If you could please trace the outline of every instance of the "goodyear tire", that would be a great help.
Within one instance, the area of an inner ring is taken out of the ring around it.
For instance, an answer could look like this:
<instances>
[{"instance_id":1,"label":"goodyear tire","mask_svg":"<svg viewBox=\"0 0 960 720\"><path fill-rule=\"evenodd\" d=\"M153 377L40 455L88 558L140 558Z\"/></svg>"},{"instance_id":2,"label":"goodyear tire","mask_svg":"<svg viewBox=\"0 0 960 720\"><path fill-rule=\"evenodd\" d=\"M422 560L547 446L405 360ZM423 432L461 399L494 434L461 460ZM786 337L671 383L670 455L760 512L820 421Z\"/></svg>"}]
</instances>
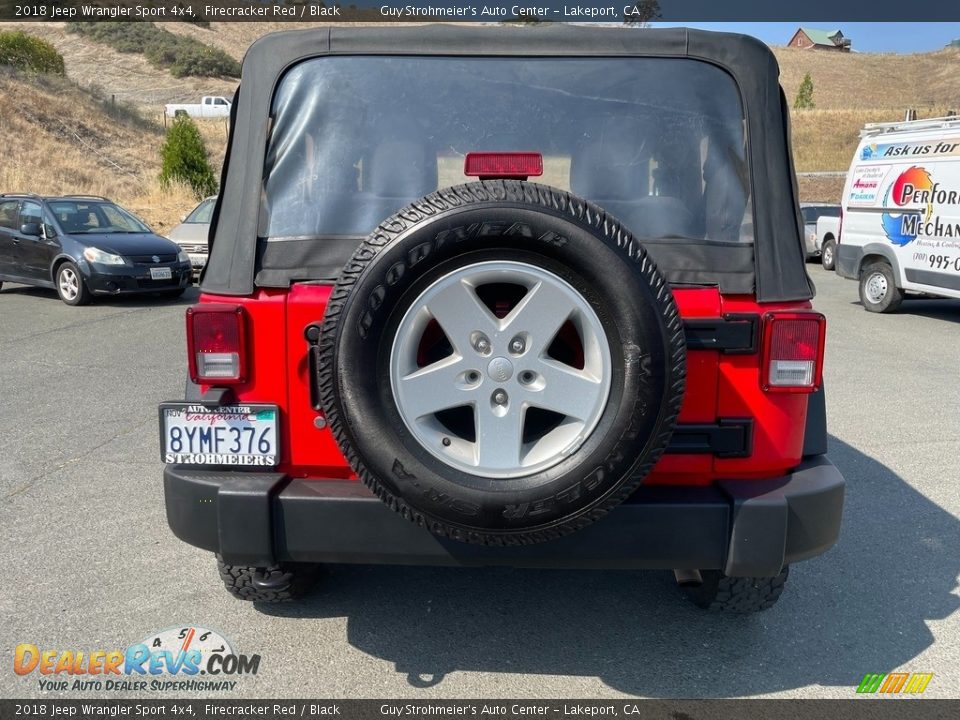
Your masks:
<instances>
[{"instance_id":1,"label":"goodyear tire","mask_svg":"<svg viewBox=\"0 0 960 720\"><path fill-rule=\"evenodd\" d=\"M479 544L531 544L565 535L598 520L637 489L669 442L684 393L685 349L683 326L668 285L642 246L618 221L587 201L551 188L519 181L486 181L442 190L417 201L381 224L348 261L327 305L320 343L317 381L323 408L339 447L361 479L392 509L438 535Z\"/></svg>"}]
</instances>

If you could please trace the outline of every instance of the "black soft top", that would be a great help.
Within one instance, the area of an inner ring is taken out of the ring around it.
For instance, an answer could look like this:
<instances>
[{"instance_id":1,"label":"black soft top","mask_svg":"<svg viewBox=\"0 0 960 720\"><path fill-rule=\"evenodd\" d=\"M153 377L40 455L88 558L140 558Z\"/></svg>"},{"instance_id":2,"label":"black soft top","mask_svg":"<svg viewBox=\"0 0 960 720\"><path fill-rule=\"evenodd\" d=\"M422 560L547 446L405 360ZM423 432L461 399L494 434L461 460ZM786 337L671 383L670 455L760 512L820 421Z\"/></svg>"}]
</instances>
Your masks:
<instances>
[{"instance_id":1,"label":"black soft top","mask_svg":"<svg viewBox=\"0 0 960 720\"><path fill-rule=\"evenodd\" d=\"M788 115L778 78L779 68L771 51L761 42L749 36L684 29L590 28L557 25L522 28L435 25L408 28L336 26L266 35L253 44L244 58L240 87L232 107L230 141L224 164L221 188L211 227L211 256L201 286L206 293L246 296L254 291L257 256L263 250L258 233L271 105L277 83L288 68L307 58L330 55L411 55L553 57L674 57L701 60L719 66L733 77L741 93L746 117L754 232L749 285L730 289L735 292L755 292L759 302L806 300L813 296L813 287L805 269L795 177L789 145ZM710 282L693 262L686 272L681 269L671 282ZM722 274L723 254L709 253L712 266ZM731 253L729 262L743 266L743 254Z\"/></svg>"}]
</instances>

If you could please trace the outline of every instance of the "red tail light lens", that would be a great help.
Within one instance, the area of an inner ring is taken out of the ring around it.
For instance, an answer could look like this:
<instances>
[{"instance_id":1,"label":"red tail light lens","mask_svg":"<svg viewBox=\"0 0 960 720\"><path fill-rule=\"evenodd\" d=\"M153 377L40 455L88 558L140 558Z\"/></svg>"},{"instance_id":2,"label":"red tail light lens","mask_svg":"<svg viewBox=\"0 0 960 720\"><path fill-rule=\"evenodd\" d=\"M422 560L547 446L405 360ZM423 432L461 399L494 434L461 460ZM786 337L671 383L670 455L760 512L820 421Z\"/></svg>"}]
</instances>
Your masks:
<instances>
[{"instance_id":1,"label":"red tail light lens","mask_svg":"<svg viewBox=\"0 0 960 720\"><path fill-rule=\"evenodd\" d=\"M245 313L241 306L222 304L208 304L189 307L186 312L187 337L190 375L193 382L217 385L242 383L246 380L245 343Z\"/></svg>"},{"instance_id":2,"label":"red tail light lens","mask_svg":"<svg viewBox=\"0 0 960 720\"><path fill-rule=\"evenodd\" d=\"M472 177L476 176L482 179L526 179L532 176L541 176L543 172L543 161L541 153L531 152L470 152L465 155L464 174Z\"/></svg>"},{"instance_id":3,"label":"red tail light lens","mask_svg":"<svg viewBox=\"0 0 960 720\"><path fill-rule=\"evenodd\" d=\"M818 313L768 313L763 318L764 348L761 368L763 389L770 392L812 393L820 387L822 380L822 370L825 340L825 317Z\"/></svg>"}]
</instances>

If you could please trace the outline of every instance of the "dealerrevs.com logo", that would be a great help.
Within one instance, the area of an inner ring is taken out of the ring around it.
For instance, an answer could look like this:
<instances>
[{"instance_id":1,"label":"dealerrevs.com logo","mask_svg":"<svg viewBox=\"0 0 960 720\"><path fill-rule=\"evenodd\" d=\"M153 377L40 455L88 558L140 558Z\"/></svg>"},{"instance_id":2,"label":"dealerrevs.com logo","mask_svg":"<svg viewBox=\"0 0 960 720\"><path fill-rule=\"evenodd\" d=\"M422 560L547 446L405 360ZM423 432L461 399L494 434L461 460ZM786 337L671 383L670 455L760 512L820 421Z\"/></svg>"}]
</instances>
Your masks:
<instances>
[{"instance_id":1,"label":"dealerrevs.com logo","mask_svg":"<svg viewBox=\"0 0 960 720\"><path fill-rule=\"evenodd\" d=\"M215 631L196 626L182 626L163 630L123 649L82 651L72 650L46 649L30 643L17 644L14 653L14 671L17 675L37 678L38 689L44 691L113 691L117 692L234 691L241 676L257 675L261 655L236 654L231 643Z\"/></svg>"}]
</instances>

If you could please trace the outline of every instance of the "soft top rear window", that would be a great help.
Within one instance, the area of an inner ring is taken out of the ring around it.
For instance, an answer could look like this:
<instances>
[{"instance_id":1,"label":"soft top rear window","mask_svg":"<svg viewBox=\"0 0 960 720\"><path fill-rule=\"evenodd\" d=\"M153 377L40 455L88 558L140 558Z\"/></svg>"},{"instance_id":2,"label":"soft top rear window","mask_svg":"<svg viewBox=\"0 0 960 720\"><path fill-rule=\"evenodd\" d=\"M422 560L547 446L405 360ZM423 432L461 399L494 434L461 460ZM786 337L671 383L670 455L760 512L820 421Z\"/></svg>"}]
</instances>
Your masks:
<instances>
[{"instance_id":1,"label":"soft top rear window","mask_svg":"<svg viewBox=\"0 0 960 720\"><path fill-rule=\"evenodd\" d=\"M312 58L293 66L279 82L272 105L273 125L266 156L259 236L268 240L363 237L396 210L438 188L472 180L463 175L463 156L470 151L536 151L544 156L544 176L531 179L564 189L596 202L624 222L638 238L671 238L741 244L753 242L743 109L736 84L726 72L700 60L655 58L482 58L360 56Z\"/></svg>"}]
</instances>

